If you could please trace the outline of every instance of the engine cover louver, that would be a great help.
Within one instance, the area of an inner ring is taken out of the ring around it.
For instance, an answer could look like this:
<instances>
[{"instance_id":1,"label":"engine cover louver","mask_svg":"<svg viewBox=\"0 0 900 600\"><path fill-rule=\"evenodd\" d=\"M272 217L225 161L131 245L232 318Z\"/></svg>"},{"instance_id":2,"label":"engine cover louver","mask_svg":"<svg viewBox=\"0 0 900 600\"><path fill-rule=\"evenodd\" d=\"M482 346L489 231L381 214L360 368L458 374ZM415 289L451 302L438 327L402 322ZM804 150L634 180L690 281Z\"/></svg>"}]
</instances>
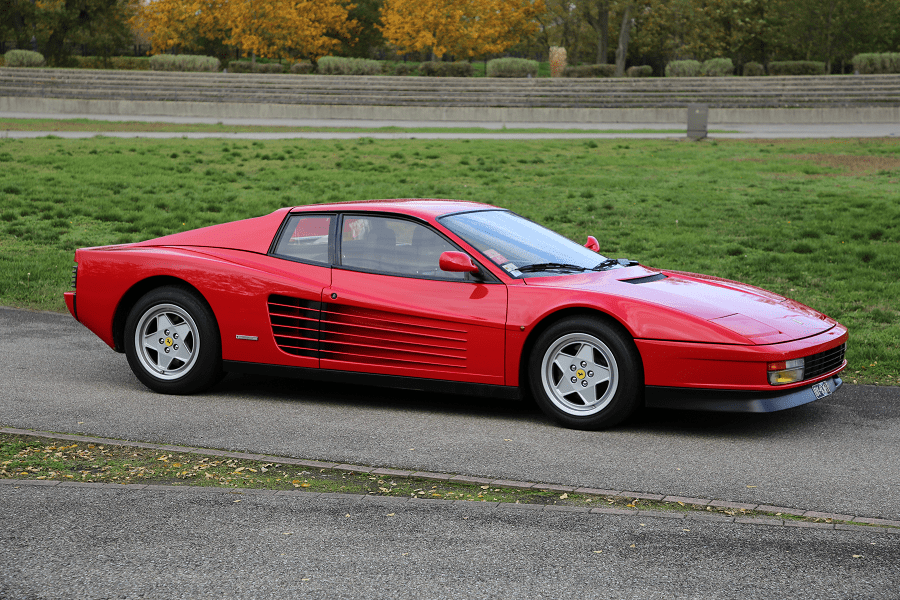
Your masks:
<instances>
[{"instance_id":1,"label":"engine cover louver","mask_svg":"<svg viewBox=\"0 0 900 600\"><path fill-rule=\"evenodd\" d=\"M294 355L365 364L448 369L465 369L466 359L467 331L451 323L378 310L272 295L268 302L270 319L276 343L281 350Z\"/></svg>"}]
</instances>

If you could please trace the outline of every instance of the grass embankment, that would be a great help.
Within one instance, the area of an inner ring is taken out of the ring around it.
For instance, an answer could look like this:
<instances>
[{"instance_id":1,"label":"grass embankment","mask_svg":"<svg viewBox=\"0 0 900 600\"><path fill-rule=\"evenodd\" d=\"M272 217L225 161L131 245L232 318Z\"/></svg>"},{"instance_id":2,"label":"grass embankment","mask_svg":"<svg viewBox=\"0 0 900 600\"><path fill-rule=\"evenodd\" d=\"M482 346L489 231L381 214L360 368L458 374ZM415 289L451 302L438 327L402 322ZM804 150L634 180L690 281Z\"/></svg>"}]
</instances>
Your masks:
<instances>
[{"instance_id":1,"label":"grass embankment","mask_svg":"<svg viewBox=\"0 0 900 600\"><path fill-rule=\"evenodd\" d=\"M453 197L505 206L579 241L595 234L605 255L638 259L647 266L702 272L752 283L792 297L834 317L850 328L847 380L865 383L900 384L900 142L893 139L687 142L679 140L579 141L292 140L276 141L214 140L0 139L0 304L63 311L61 293L68 288L74 248L135 241L193 228L263 214L282 206L370 198L411 197Z\"/></svg>"},{"instance_id":2,"label":"grass embankment","mask_svg":"<svg viewBox=\"0 0 900 600\"><path fill-rule=\"evenodd\" d=\"M717 507L651 500L623 495L603 495L558 491L537 488L525 489L483 484L462 483L415 477L401 477L372 473L364 467L357 471L314 468L281 463L274 460L266 462L196 453L185 453L115 444L78 442L0 433L0 479L73 481L97 483L177 485L245 489L265 489L472 501L667 511L704 511L739 517L773 516L781 519L814 522L842 522L822 517L804 517L798 514L771 513L744 508Z\"/></svg>"}]
</instances>

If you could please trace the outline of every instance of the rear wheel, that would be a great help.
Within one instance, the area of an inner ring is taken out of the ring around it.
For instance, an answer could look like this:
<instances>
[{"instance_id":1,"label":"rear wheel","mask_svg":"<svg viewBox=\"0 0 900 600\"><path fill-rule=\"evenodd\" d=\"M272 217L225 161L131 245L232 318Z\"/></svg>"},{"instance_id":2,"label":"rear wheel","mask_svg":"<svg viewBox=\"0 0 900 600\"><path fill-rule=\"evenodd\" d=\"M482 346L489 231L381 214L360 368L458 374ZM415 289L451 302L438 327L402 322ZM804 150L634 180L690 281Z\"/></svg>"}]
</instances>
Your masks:
<instances>
[{"instance_id":1,"label":"rear wheel","mask_svg":"<svg viewBox=\"0 0 900 600\"><path fill-rule=\"evenodd\" d=\"M631 416L639 407L643 381L640 357L632 340L615 328L599 320L585 317L563 319L549 327L537 340L529 360L529 383L536 402L546 414L565 426L580 429L598 429L616 425Z\"/></svg>"},{"instance_id":2,"label":"rear wheel","mask_svg":"<svg viewBox=\"0 0 900 600\"><path fill-rule=\"evenodd\" d=\"M167 286L151 290L134 305L126 321L125 338L125 351L131 369L141 382L154 391L171 394L190 394L210 387L222 378L221 347L218 328L212 312L204 301L190 289L178 286Z\"/></svg>"}]
</instances>

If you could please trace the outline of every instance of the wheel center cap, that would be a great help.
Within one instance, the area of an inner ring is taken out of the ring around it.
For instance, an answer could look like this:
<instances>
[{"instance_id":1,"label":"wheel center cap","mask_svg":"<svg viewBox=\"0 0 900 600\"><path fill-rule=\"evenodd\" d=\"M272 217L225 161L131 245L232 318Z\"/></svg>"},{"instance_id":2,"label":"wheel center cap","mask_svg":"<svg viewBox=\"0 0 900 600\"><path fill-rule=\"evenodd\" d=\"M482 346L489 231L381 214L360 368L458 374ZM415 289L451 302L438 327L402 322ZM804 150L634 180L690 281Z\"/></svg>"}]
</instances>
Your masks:
<instances>
[{"instance_id":1,"label":"wheel center cap","mask_svg":"<svg viewBox=\"0 0 900 600\"><path fill-rule=\"evenodd\" d=\"M578 379L582 379L583 380L586 376L586 372L582 369L578 369L575 373Z\"/></svg>"},{"instance_id":2,"label":"wheel center cap","mask_svg":"<svg viewBox=\"0 0 900 600\"><path fill-rule=\"evenodd\" d=\"M173 344L174 343L172 338L171 337L167 337L165 340L165 345L169 347L171 347Z\"/></svg>"}]
</instances>

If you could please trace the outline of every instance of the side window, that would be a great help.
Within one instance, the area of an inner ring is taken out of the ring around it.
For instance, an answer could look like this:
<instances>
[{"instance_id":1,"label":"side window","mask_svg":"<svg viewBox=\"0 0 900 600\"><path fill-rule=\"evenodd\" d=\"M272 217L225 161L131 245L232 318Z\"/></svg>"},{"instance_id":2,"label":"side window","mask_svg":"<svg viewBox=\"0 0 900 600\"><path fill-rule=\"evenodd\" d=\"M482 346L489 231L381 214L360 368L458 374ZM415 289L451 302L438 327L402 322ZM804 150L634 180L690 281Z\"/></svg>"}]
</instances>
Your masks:
<instances>
[{"instance_id":1,"label":"side window","mask_svg":"<svg viewBox=\"0 0 900 600\"><path fill-rule=\"evenodd\" d=\"M334 215L296 215L291 217L282 231L274 252L277 255L293 258L304 261L323 263L330 263L329 242L329 236Z\"/></svg>"},{"instance_id":2,"label":"side window","mask_svg":"<svg viewBox=\"0 0 900 600\"><path fill-rule=\"evenodd\" d=\"M445 251L458 249L428 227L411 221L381 217L346 215L344 219L341 235L341 264L347 267L392 274L454 280L463 280L466 274L441 271L438 258Z\"/></svg>"}]
</instances>

